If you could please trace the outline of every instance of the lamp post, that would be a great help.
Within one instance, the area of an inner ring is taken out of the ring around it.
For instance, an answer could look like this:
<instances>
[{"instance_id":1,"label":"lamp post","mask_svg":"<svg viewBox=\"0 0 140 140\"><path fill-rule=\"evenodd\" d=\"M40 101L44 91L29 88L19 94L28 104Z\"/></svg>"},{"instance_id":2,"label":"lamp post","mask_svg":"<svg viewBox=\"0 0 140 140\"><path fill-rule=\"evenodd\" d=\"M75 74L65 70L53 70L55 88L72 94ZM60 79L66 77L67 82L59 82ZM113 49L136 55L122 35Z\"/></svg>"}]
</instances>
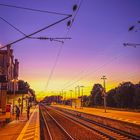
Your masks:
<instances>
[{"instance_id":1,"label":"lamp post","mask_svg":"<svg viewBox=\"0 0 140 140\"><path fill-rule=\"evenodd\" d=\"M79 85L75 87L75 98L77 95L77 99L80 95L80 86Z\"/></svg>"},{"instance_id":2,"label":"lamp post","mask_svg":"<svg viewBox=\"0 0 140 140\"><path fill-rule=\"evenodd\" d=\"M75 99L76 97L77 91L77 87L75 87Z\"/></svg>"},{"instance_id":3,"label":"lamp post","mask_svg":"<svg viewBox=\"0 0 140 140\"><path fill-rule=\"evenodd\" d=\"M103 94L104 102L104 106L105 112L106 114L106 89L105 85L106 87L105 80L107 79L106 76L102 76L102 78L101 78L103 81L103 86L104 88L102 92Z\"/></svg>"},{"instance_id":4,"label":"lamp post","mask_svg":"<svg viewBox=\"0 0 140 140\"><path fill-rule=\"evenodd\" d=\"M82 94L81 99L81 106L83 109L83 90L84 86L80 86Z\"/></svg>"},{"instance_id":5,"label":"lamp post","mask_svg":"<svg viewBox=\"0 0 140 140\"><path fill-rule=\"evenodd\" d=\"M73 90L70 90L71 102L71 108L72 106L72 94Z\"/></svg>"},{"instance_id":6,"label":"lamp post","mask_svg":"<svg viewBox=\"0 0 140 140\"><path fill-rule=\"evenodd\" d=\"M80 86L79 85L77 86L78 90L78 97L80 97Z\"/></svg>"},{"instance_id":7,"label":"lamp post","mask_svg":"<svg viewBox=\"0 0 140 140\"><path fill-rule=\"evenodd\" d=\"M63 91L63 103L65 106L66 102L66 91Z\"/></svg>"}]
</instances>

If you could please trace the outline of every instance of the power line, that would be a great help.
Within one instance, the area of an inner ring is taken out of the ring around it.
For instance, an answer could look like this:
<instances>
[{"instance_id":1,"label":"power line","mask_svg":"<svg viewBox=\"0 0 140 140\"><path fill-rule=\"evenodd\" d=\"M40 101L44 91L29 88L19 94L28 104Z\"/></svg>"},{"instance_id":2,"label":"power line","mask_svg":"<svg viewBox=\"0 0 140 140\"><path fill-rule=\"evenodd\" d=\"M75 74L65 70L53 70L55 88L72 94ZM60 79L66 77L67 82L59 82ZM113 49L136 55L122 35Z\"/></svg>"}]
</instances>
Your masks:
<instances>
[{"instance_id":1,"label":"power line","mask_svg":"<svg viewBox=\"0 0 140 140\"><path fill-rule=\"evenodd\" d=\"M64 42L60 47L56 56L56 58L54 62L53 66L49 75L45 89L46 90L47 90L50 82L55 70L57 64L61 53L63 48L63 46ZM67 39L67 35L69 32L69 30L68 30L65 36L66 36L65 39L66 37Z\"/></svg>"},{"instance_id":2,"label":"power line","mask_svg":"<svg viewBox=\"0 0 140 140\"><path fill-rule=\"evenodd\" d=\"M44 27L28 35L26 35L26 36L21 38L6 45L0 48L0 49L7 48L5 47L10 46L18 42L30 37L44 30L46 30L46 29L51 27L67 19L71 17L73 15L70 15L62 19L55 22L54 23Z\"/></svg>"},{"instance_id":3,"label":"power line","mask_svg":"<svg viewBox=\"0 0 140 140\"><path fill-rule=\"evenodd\" d=\"M76 78L76 79L75 78L73 80L71 80L65 83L63 87L64 87L65 90L65 87L67 87L68 86L69 87L68 85L71 84L71 81L75 81L81 77L84 77L89 74L88 73L91 73L89 72L89 69L91 69L93 66L92 64L91 67L89 67L87 69L83 70L77 74L77 76L74 76L74 77L79 77L79 78ZM85 73L86 75L85 76L81 76L81 74L83 75ZM112 46L109 47L108 50L110 50L110 49ZM106 50L103 50L104 51L103 53L105 53L106 52ZM77 80L80 81L80 80ZM116 59L116 57L115 58ZM108 52L108 51L107 51ZM102 66L101 67L102 67ZM100 69L99 69L100 70ZM87 74L86 73L87 73ZM79 77L80 76L80 77Z\"/></svg>"},{"instance_id":4,"label":"power line","mask_svg":"<svg viewBox=\"0 0 140 140\"><path fill-rule=\"evenodd\" d=\"M89 72L83 76L80 77L76 80L65 87L62 89L65 89L73 85L79 81L83 78L87 76L88 75L90 75L88 74L92 72ZM93 72L92 73L92 74L98 71L105 66L109 64L114 60L117 58L115 56L114 58L109 61L110 62L105 63L98 68Z\"/></svg>"},{"instance_id":5,"label":"power line","mask_svg":"<svg viewBox=\"0 0 140 140\"><path fill-rule=\"evenodd\" d=\"M100 70L105 66L111 63L115 60L116 60L116 58L120 57L122 53L119 53L119 55L114 57L109 61L106 63L105 63L98 68L93 72L92 73L92 74ZM63 90L67 88L72 86L73 85L78 82L85 77L86 77L92 72L89 72L84 75L80 77L79 78L68 85L66 85L63 89Z\"/></svg>"},{"instance_id":6,"label":"power line","mask_svg":"<svg viewBox=\"0 0 140 140\"><path fill-rule=\"evenodd\" d=\"M61 45L59 51L58 52L55 60L52 68L48 78L46 86L46 91L47 89L49 84L55 69L60 55L62 50L63 45Z\"/></svg>"},{"instance_id":7,"label":"power line","mask_svg":"<svg viewBox=\"0 0 140 140\"><path fill-rule=\"evenodd\" d=\"M72 39L70 37L67 37L67 38L66 37L64 38L64 37L55 37L55 38L50 38L50 37L28 37L30 39L50 40L50 41L57 41L57 42L64 43L64 41L61 41L63 39L65 40L65 39ZM0 19L7 23L9 25L24 36L28 36L23 32L19 29L16 27L14 25L7 21L7 20L1 17L0 17ZM61 39L61 40L60 39Z\"/></svg>"},{"instance_id":8,"label":"power line","mask_svg":"<svg viewBox=\"0 0 140 140\"><path fill-rule=\"evenodd\" d=\"M63 48L63 45L61 45L56 57L54 64L52 68L49 76L48 79L46 87L47 90L49 84L52 77L57 64L59 58ZM76 9L77 11L76 14L75 13L74 19L76 17L77 13L78 12L80 7L82 3L80 3L78 10L77 10L77 5L75 5L76 7L74 8L73 9L73 13ZM70 26L70 27L67 32L66 35L67 37L68 32L69 32L72 25L71 23ZM73 16L72 14L71 18ZM68 23L67 26L69 26ZM68 22L69 22L69 21L68 20Z\"/></svg>"},{"instance_id":9,"label":"power line","mask_svg":"<svg viewBox=\"0 0 140 140\"><path fill-rule=\"evenodd\" d=\"M124 75L122 75L120 79L120 77L115 78L115 81L118 81L118 83L121 79L122 81L122 76L124 77L127 76L128 78L133 77L137 75L139 75L139 73L140 71L136 71L134 72L128 73ZM109 82L113 82L114 80L109 80Z\"/></svg>"},{"instance_id":10,"label":"power line","mask_svg":"<svg viewBox=\"0 0 140 140\"><path fill-rule=\"evenodd\" d=\"M70 37L67 37L67 38L66 37L64 38L64 37L55 37L55 38L52 38L52 37L28 37L29 39L50 40L50 41L56 41L56 42L64 43L64 41L61 41L63 39L63 40L66 40L66 39L72 39ZM24 33L22 31L6 20L7 20L1 17L0 17L0 19L7 23L9 25L24 36L28 36ZM61 39L61 40L60 39Z\"/></svg>"},{"instance_id":11,"label":"power line","mask_svg":"<svg viewBox=\"0 0 140 140\"><path fill-rule=\"evenodd\" d=\"M21 6L9 5L0 3L0 6L2 6L6 7L19 9L31 11L36 12L46 13L58 15L66 16L70 16L70 14L67 14L56 12L43 10L30 8L22 7Z\"/></svg>"},{"instance_id":12,"label":"power line","mask_svg":"<svg viewBox=\"0 0 140 140\"><path fill-rule=\"evenodd\" d=\"M7 23L9 25L17 31L23 35L26 36L26 34L24 33L16 27L9 22L5 19L1 17L0 18L0 19Z\"/></svg>"}]
</instances>

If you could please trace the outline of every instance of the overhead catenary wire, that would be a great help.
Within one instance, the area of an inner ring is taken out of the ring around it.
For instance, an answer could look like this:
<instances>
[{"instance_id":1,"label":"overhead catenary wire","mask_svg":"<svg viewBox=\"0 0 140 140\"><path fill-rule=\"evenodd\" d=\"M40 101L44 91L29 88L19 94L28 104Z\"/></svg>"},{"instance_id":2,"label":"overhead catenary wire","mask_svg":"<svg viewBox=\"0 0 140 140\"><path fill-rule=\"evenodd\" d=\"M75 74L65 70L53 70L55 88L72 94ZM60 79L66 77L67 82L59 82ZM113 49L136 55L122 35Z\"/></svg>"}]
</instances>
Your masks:
<instances>
[{"instance_id":1,"label":"overhead catenary wire","mask_svg":"<svg viewBox=\"0 0 140 140\"><path fill-rule=\"evenodd\" d=\"M45 90L47 91L48 87L49 84L52 77L57 64L59 58L63 48L63 44L62 44L59 49L55 60L54 63L54 64L49 75L46 86ZM76 13L73 17L73 14L72 14L71 18L74 17L75 20L77 13L79 11L79 7L80 8L82 3L80 3L78 10ZM72 25L71 23L70 28L68 28L68 30L66 34L67 37L68 32L69 32ZM81 1L82 1L83 0L81 0Z\"/></svg>"},{"instance_id":2,"label":"overhead catenary wire","mask_svg":"<svg viewBox=\"0 0 140 140\"><path fill-rule=\"evenodd\" d=\"M53 66L50 72L47 82L45 89L47 92L49 84L52 77L57 64L59 58L63 47L63 43L60 47L56 56L56 58L54 62Z\"/></svg>"},{"instance_id":3,"label":"overhead catenary wire","mask_svg":"<svg viewBox=\"0 0 140 140\"><path fill-rule=\"evenodd\" d=\"M52 14L66 16L70 16L70 14L61 13L57 12L49 11L37 9L29 8L18 6L5 4L0 3L0 6L2 6L6 7L19 9L26 10L30 11L35 12L47 13Z\"/></svg>"},{"instance_id":4,"label":"overhead catenary wire","mask_svg":"<svg viewBox=\"0 0 140 140\"><path fill-rule=\"evenodd\" d=\"M89 72L84 75L79 77L79 78L68 85L66 85L65 88L64 86L62 90L66 89L72 86L76 83L80 81L82 79L90 74L92 72ZM92 73L92 74L100 70L105 66L111 63L115 60L116 60L116 57L118 56L116 56L114 57L107 62L100 66L93 72ZM120 53L118 57L121 55Z\"/></svg>"},{"instance_id":5,"label":"overhead catenary wire","mask_svg":"<svg viewBox=\"0 0 140 140\"><path fill-rule=\"evenodd\" d=\"M56 56L56 59L55 60L52 68L49 75L46 86L45 87L46 92L48 89L48 87L53 75L57 64L62 51L64 43L63 42L59 48L58 52ZM70 29L68 29L66 35L65 34L66 38L65 36L66 39L68 34L70 30Z\"/></svg>"},{"instance_id":6,"label":"overhead catenary wire","mask_svg":"<svg viewBox=\"0 0 140 140\"><path fill-rule=\"evenodd\" d=\"M70 15L66 17L61 19L62 20L59 20L51 24L40 29L36 31L21 38L6 45L0 48L0 49L7 48L5 47L10 46L18 42L30 37L36 34L49 28L67 19L71 17L73 15Z\"/></svg>"},{"instance_id":7,"label":"overhead catenary wire","mask_svg":"<svg viewBox=\"0 0 140 140\"><path fill-rule=\"evenodd\" d=\"M1 21L2 20L13 28L24 36L26 36L26 34L16 27L12 24L2 17L0 17Z\"/></svg>"},{"instance_id":8,"label":"overhead catenary wire","mask_svg":"<svg viewBox=\"0 0 140 140\"><path fill-rule=\"evenodd\" d=\"M74 84L78 82L82 79L88 75L88 74L84 76L82 76L78 79L75 81L74 81L68 85L63 88L62 90L65 90L70 87L74 85ZM101 69L103 67L109 64L115 60L116 58L115 56L113 60L112 58L108 63L106 63L100 67L99 68L98 70L97 68L95 72L94 70L94 73ZM134 73L136 74L132 73L130 73L134 75L131 75L129 73L130 76L127 77L132 77L138 74L139 73ZM121 53L120 53L118 57L122 56L121 55ZM118 79L117 81L119 81ZM139 71L138 70L138 72L139 72ZM127 74L127 75L128 75L129 74ZM119 77L119 79L120 79L120 78ZM90 82L91 84L91 81ZM87 84L87 83L86 82L86 84Z\"/></svg>"},{"instance_id":9,"label":"overhead catenary wire","mask_svg":"<svg viewBox=\"0 0 140 140\"><path fill-rule=\"evenodd\" d=\"M68 88L72 86L88 75L89 75L88 73L89 73L88 69L87 69L87 74L81 76L81 73L78 74L79 77L76 79L71 80L65 83L62 89L65 89ZM84 70L82 71L83 74L83 72L86 73L86 70ZM114 57L114 61L116 59L116 56ZM101 66L101 69L103 66ZM113 60L110 60L113 61ZM106 65L106 64L105 64ZM100 70L100 69L99 69ZM93 72L92 72L93 73ZM80 76L79 75L80 75Z\"/></svg>"},{"instance_id":10,"label":"overhead catenary wire","mask_svg":"<svg viewBox=\"0 0 140 140\"><path fill-rule=\"evenodd\" d=\"M87 69L84 69L75 76L73 77L82 77L80 76L83 75L85 72L85 74L89 72L89 68L90 70L94 65L92 63L91 67L85 68ZM74 81L78 79L78 78L75 79L75 78L74 79L69 81L65 83L63 87L65 87L71 83L71 81ZM102 51L105 51L102 53L105 53L107 49L106 49ZM112 46L111 46L108 48L109 51L110 49ZM107 52L108 52L108 51L107 50Z\"/></svg>"},{"instance_id":11,"label":"overhead catenary wire","mask_svg":"<svg viewBox=\"0 0 140 140\"><path fill-rule=\"evenodd\" d=\"M24 37L17 40L2 47L0 49L2 49L6 47L14 44L27 38L32 38L30 37L50 27L58 23L71 17L73 15L68 14L67 13L67 17L63 18L63 19L58 21L54 23L39 30L37 30L37 31L32 33L28 35L26 35L22 32L20 31L20 34L21 32L24 36ZM2 5L5 6L16 8L19 8L29 10L34 10L36 9L31 9L22 7L7 5ZM62 46L61 48L60 46L60 50L58 52L55 63L53 68L53 70L57 62L57 58L58 58L61 51ZM61 39L59 38L49 38L51 41L57 41L62 42L57 39ZM19 28L18 30L15 26L15 29L19 31ZM43 11L35 10L41 12ZM51 76L53 72L52 70L51 74ZM65 15L66 15L66 14L62 14ZM48 39L48 38L44 38L47 39ZM12 27L14 27L13 25Z\"/></svg>"},{"instance_id":12,"label":"overhead catenary wire","mask_svg":"<svg viewBox=\"0 0 140 140\"><path fill-rule=\"evenodd\" d=\"M122 76L124 77L127 76L129 78L133 77L137 75L139 75L139 73L140 71L134 71L136 72L127 73L127 74L121 76L121 77L118 77L114 79L116 80L115 81L119 82L120 81L122 77ZM107 80L110 82L113 82L114 80Z\"/></svg>"},{"instance_id":13,"label":"overhead catenary wire","mask_svg":"<svg viewBox=\"0 0 140 140\"><path fill-rule=\"evenodd\" d=\"M53 37L28 37L29 39L50 40L50 41L56 41L56 42L64 43L64 41L61 41L63 39L65 40L65 39L72 39L70 37L64 38L64 37L55 37L53 38ZM11 23L5 19L1 17L0 17L1 20L3 20L6 23L11 26L11 27L14 28L15 30L18 31L20 34L22 34L23 36L28 36L24 32L19 29L12 24ZM61 40L60 39L61 39Z\"/></svg>"}]
</instances>

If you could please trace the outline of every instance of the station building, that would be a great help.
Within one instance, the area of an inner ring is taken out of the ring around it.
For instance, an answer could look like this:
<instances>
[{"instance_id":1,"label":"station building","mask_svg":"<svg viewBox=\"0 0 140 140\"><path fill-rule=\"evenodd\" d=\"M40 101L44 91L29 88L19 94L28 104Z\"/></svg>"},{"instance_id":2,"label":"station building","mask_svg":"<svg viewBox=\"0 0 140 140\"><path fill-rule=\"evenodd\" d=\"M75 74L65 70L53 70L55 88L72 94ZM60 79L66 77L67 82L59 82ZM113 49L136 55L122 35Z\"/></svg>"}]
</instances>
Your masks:
<instances>
[{"instance_id":1,"label":"station building","mask_svg":"<svg viewBox=\"0 0 140 140\"><path fill-rule=\"evenodd\" d=\"M14 95L8 95L8 92L11 91L17 91L18 89L18 83L17 83L19 71L19 63L17 59L14 59L13 52L13 50L9 47L11 46L7 46L7 49L5 50L0 50L0 108L1 112L5 113L6 111L6 106L9 102L9 100L13 98L12 96Z\"/></svg>"}]
</instances>

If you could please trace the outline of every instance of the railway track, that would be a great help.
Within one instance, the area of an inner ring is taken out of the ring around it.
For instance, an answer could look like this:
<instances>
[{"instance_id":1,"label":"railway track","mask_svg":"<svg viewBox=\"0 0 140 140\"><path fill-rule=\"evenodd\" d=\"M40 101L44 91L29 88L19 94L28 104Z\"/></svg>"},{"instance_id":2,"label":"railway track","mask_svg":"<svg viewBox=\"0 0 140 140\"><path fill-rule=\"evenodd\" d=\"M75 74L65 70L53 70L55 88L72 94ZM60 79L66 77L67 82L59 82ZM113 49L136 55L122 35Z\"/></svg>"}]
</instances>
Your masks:
<instances>
[{"instance_id":1,"label":"railway track","mask_svg":"<svg viewBox=\"0 0 140 140\"><path fill-rule=\"evenodd\" d=\"M42 135L41 140L75 140L72 137L63 127L48 111L43 107L41 105L40 109L41 115L41 123L43 127L44 125L44 127L41 132L43 132L43 137Z\"/></svg>"},{"instance_id":2,"label":"railway track","mask_svg":"<svg viewBox=\"0 0 140 140\"><path fill-rule=\"evenodd\" d=\"M86 127L76 122L69 118L64 116L57 113L53 110L45 107L42 108L44 108L43 110L44 112L48 112L65 130L72 138L72 139L77 140L109 140L109 139L102 135L93 131ZM57 133L59 132L55 133L54 138L55 139L60 140L64 140L60 138L58 138L59 133ZM49 120L47 117L47 122L48 124ZM55 126L53 125L55 124L51 124L52 126ZM55 127L53 127L54 130ZM68 137L67 140L69 140ZM47 137L46 139L48 139Z\"/></svg>"},{"instance_id":3,"label":"railway track","mask_svg":"<svg viewBox=\"0 0 140 140\"><path fill-rule=\"evenodd\" d=\"M78 116L77 115L67 111L63 110L57 110L51 107L51 108L49 106L49 109L51 109L56 113L64 117L65 115L65 117L70 119L90 129L103 136L104 136L109 139L114 140L118 139L121 140L121 139L126 140L140 140L140 138L139 137L123 131L121 131L117 129L101 124L87 118L82 117Z\"/></svg>"}]
</instances>

